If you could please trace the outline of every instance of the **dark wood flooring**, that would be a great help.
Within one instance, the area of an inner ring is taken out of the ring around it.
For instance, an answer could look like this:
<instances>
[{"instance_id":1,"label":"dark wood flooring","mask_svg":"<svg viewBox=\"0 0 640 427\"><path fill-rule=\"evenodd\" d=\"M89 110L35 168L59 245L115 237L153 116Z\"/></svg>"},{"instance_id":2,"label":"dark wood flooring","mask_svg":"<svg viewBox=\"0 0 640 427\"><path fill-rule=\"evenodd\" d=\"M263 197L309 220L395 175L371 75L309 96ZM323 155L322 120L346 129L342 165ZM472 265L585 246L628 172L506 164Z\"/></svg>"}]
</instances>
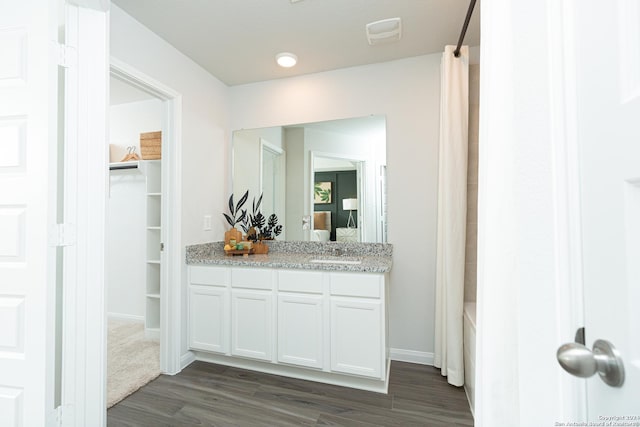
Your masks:
<instances>
[{"instance_id":1,"label":"dark wood flooring","mask_svg":"<svg viewBox=\"0 0 640 427\"><path fill-rule=\"evenodd\" d=\"M464 389L450 386L435 367L393 361L391 367L389 391L387 395L266 374L196 361L176 376L162 375L107 411L109 427L133 426L301 426L474 426Z\"/></svg>"}]
</instances>

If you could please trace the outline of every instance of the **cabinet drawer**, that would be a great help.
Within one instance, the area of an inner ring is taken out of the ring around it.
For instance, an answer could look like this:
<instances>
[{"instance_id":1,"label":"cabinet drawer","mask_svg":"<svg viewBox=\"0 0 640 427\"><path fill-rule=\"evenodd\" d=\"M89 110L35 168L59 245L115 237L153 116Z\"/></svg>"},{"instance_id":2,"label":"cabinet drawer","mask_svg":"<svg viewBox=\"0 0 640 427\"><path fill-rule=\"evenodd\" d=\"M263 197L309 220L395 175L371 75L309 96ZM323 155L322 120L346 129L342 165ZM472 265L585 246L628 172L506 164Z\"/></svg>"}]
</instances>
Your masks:
<instances>
[{"instance_id":1,"label":"cabinet drawer","mask_svg":"<svg viewBox=\"0 0 640 427\"><path fill-rule=\"evenodd\" d=\"M235 288L241 288L273 290L273 270L269 269L247 268L233 268L231 271L231 285Z\"/></svg>"},{"instance_id":2,"label":"cabinet drawer","mask_svg":"<svg viewBox=\"0 0 640 427\"><path fill-rule=\"evenodd\" d=\"M331 273L331 294L334 295L373 298L380 298L382 295L381 285L383 282L383 276L375 274L341 273Z\"/></svg>"},{"instance_id":3,"label":"cabinet drawer","mask_svg":"<svg viewBox=\"0 0 640 427\"><path fill-rule=\"evenodd\" d=\"M321 272L300 271L288 270L280 270L278 273L278 291L291 292L312 293L321 294L323 291L323 273Z\"/></svg>"},{"instance_id":4,"label":"cabinet drawer","mask_svg":"<svg viewBox=\"0 0 640 427\"><path fill-rule=\"evenodd\" d=\"M229 283L229 269L225 267L219 267L189 266L189 283L198 285L227 286Z\"/></svg>"}]
</instances>

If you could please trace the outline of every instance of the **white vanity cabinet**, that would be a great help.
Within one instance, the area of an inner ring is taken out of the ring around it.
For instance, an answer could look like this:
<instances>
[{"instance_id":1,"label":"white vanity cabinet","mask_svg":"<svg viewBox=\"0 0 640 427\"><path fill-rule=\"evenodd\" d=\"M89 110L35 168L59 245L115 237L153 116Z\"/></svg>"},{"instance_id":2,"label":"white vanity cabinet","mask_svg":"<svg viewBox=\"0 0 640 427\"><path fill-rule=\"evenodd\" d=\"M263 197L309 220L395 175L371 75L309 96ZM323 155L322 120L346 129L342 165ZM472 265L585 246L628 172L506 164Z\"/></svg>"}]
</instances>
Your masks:
<instances>
[{"instance_id":1,"label":"white vanity cabinet","mask_svg":"<svg viewBox=\"0 0 640 427\"><path fill-rule=\"evenodd\" d=\"M344 272L320 270L262 268L231 266L203 266L189 265L189 343L197 359L282 375L386 393L388 384L387 317L386 302L388 273Z\"/></svg>"},{"instance_id":2,"label":"white vanity cabinet","mask_svg":"<svg viewBox=\"0 0 640 427\"><path fill-rule=\"evenodd\" d=\"M386 352L385 336L386 329L385 314L383 305L385 293L384 276L347 273L330 273L331 297L331 367L332 371L384 379L385 374Z\"/></svg>"}]
</instances>

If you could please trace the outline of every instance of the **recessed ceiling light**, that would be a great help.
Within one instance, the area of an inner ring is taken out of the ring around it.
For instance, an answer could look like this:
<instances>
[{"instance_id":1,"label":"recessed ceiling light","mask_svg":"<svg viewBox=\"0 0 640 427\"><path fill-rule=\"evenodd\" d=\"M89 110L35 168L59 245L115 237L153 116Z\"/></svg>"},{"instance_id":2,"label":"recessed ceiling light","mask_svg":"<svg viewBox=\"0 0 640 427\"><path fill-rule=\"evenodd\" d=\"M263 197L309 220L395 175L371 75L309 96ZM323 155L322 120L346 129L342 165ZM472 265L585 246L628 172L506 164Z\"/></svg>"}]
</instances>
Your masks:
<instances>
[{"instance_id":1,"label":"recessed ceiling light","mask_svg":"<svg viewBox=\"0 0 640 427\"><path fill-rule=\"evenodd\" d=\"M297 62L297 57L295 54L287 52L283 52L276 55L276 62L282 67L289 68L295 66Z\"/></svg>"}]
</instances>

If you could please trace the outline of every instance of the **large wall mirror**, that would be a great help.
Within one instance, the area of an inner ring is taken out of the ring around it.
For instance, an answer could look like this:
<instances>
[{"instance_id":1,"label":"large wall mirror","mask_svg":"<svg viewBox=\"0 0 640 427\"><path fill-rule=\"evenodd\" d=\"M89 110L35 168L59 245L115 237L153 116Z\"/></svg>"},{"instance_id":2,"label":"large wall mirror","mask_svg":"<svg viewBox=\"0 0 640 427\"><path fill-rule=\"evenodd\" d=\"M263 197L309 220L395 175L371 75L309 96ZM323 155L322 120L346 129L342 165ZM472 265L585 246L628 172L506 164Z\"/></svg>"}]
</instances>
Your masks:
<instances>
[{"instance_id":1,"label":"large wall mirror","mask_svg":"<svg viewBox=\"0 0 640 427\"><path fill-rule=\"evenodd\" d=\"M285 229L277 240L305 241L386 242L386 121L384 116L375 115L365 117L237 131L233 132L233 191L237 198L249 189L249 211L253 197L263 194L262 211L267 217L274 212Z\"/></svg>"}]
</instances>

